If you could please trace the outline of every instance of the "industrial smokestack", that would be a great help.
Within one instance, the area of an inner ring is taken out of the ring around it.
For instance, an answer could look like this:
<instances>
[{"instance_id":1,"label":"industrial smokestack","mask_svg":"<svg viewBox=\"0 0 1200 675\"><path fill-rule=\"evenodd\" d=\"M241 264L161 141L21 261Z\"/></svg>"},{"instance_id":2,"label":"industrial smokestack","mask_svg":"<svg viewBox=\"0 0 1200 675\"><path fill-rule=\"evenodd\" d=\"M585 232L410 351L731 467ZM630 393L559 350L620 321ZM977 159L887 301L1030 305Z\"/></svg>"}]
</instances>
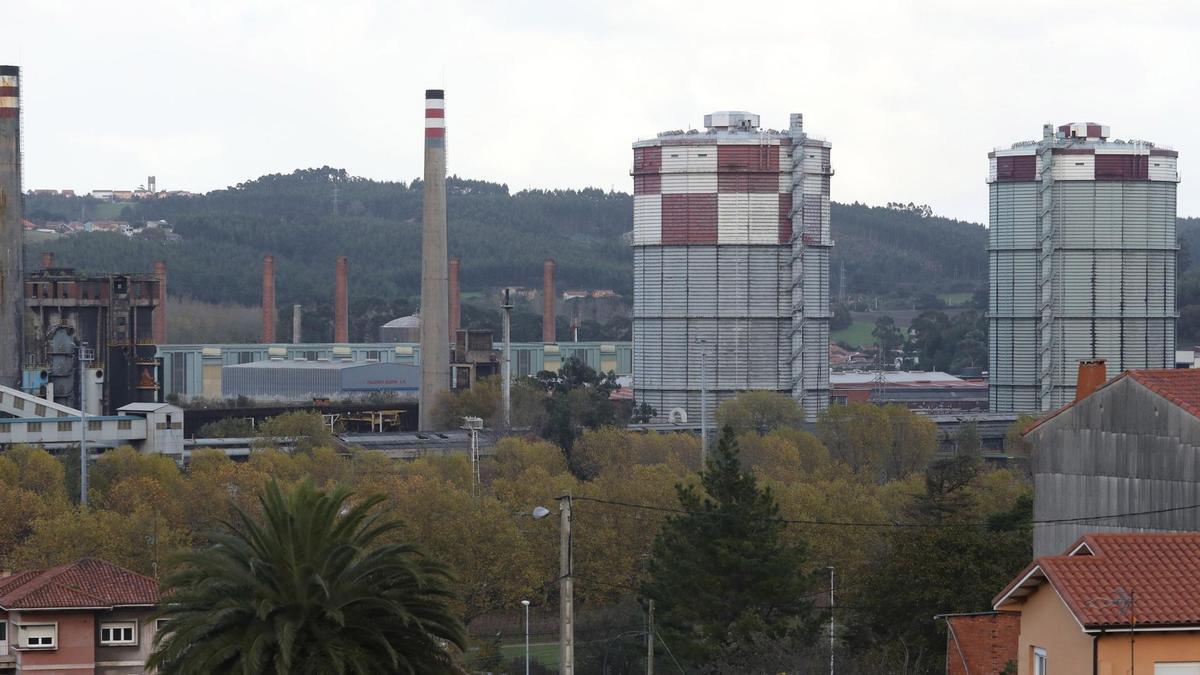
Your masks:
<instances>
[{"instance_id":1,"label":"industrial smokestack","mask_svg":"<svg viewBox=\"0 0 1200 675\"><path fill-rule=\"evenodd\" d=\"M24 298L22 237L23 204L21 183L19 67L0 65L0 385L19 386L23 348L23 323Z\"/></svg>"},{"instance_id":2,"label":"industrial smokestack","mask_svg":"<svg viewBox=\"0 0 1200 675\"><path fill-rule=\"evenodd\" d=\"M292 344L302 344L302 328L301 324L302 314L302 309L300 304L293 304L292 331Z\"/></svg>"},{"instance_id":3,"label":"industrial smokestack","mask_svg":"<svg viewBox=\"0 0 1200 675\"><path fill-rule=\"evenodd\" d=\"M461 302L459 276L461 263L459 258L453 256L449 261L449 277L448 282L449 304L449 336L452 342L457 339L457 334L461 324Z\"/></svg>"},{"instance_id":4,"label":"industrial smokestack","mask_svg":"<svg viewBox=\"0 0 1200 675\"><path fill-rule=\"evenodd\" d=\"M167 267L165 261L157 261L154 265L154 275L158 282L157 305L154 309L152 327L153 325L153 340L156 345L167 344Z\"/></svg>"},{"instance_id":5,"label":"industrial smokestack","mask_svg":"<svg viewBox=\"0 0 1200 675\"><path fill-rule=\"evenodd\" d=\"M545 259L544 264L543 277L543 334L542 338L544 343L556 343L556 306L555 275L556 263L551 259Z\"/></svg>"},{"instance_id":6,"label":"industrial smokestack","mask_svg":"<svg viewBox=\"0 0 1200 675\"><path fill-rule=\"evenodd\" d=\"M41 265L43 269L50 269L54 267L55 262L55 258L54 253L50 252L42 252L41 257Z\"/></svg>"},{"instance_id":7,"label":"industrial smokestack","mask_svg":"<svg viewBox=\"0 0 1200 675\"><path fill-rule=\"evenodd\" d=\"M346 256L338 256L336 262L335 293L335 304L334 311L335 315L334 338L335 343L343 344L349 342L348 331L348 260Z\"/></svg>"},{"instance_id":8,"label":"industrial smokestack","mask_svg":"<svg viewBox=\"0 0 1200 675\"><path fill-rule=\"evenodd\" d=\"M434 426L433 407L441 395L449 390L450 378L449 368L448 297L446 193L446 158L445 151L444 90L427 90L425 105L425 136L421 304L420 342L421 376L418 426L420 430L432 430Z\"/></svg>"},{"instance_id":9,"label":"industrial smokestack","mask_svg":"<svg viewBox=\"0 0 1200 675\"><path fill-rule=\"evenodd\" d=\"M263 261L262 288L262 342L269 344L274 343L276 339L275 324L276 319L275 300L275 263L273 255L265 255Z\"/></svg>"}]
</instances>

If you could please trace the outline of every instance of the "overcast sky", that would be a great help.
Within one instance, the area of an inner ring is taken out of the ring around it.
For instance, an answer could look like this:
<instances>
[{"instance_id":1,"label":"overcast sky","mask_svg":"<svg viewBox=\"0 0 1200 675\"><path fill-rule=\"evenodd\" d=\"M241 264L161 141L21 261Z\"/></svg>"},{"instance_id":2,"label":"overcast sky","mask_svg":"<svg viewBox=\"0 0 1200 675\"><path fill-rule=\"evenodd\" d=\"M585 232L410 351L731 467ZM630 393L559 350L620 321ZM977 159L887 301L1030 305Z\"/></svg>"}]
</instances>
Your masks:
<instances>
[{"instance_id":1,"label":"overcast sky","mask_svg":"<svg viewBox=\"0 0 1200 675\"><path fill-rule=\"evenodd\" d=\"M3 0L0 62L22 65L26 188L132 189L154 173L161 189L211 190L269 173L329 164L372 179L408 181L422 173L423 89L445 87L450 172L513 187L630 189L631 142L662 130L702 126L703 113L737 108L759 113L766 127L785 128L789 112L803 112L808 131L833 141L836 201L929 203L939 215L986 220L986 154L992 147L1039 136L1042 122L1093 121L1110 125L1115 137L1151 140L1181 151L1180 215L1200 215L1200 182L1187 181L1192 160L1200 161L1197 68L1200 64L1200 2L967 0L916 2L819 1L709 2L522 0L503 1L282 0L110 2L52 0Z\"/></svg>"}]
</instances>

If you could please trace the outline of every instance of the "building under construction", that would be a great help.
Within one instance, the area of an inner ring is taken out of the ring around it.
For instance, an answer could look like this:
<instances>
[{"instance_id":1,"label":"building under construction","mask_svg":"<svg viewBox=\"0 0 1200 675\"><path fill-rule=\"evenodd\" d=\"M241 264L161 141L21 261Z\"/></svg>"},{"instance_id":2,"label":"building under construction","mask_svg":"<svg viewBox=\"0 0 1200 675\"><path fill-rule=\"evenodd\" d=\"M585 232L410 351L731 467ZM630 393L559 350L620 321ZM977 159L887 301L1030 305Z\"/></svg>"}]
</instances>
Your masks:
<instances>
[{"instance_id":1,"label":"building under construction","mask_svg":"<svg viewBox=\"0 0 1200 675\"><path fill-rule=\"evenodd\" d=\"M788 130L761 130L758 115L745 112L720 112L705 116L705 131L670 131L634 144L634 273L633 348L634 393L638 404L649 404L663 417L680 408L690 417L699 415L703 388L708 391L709 415L723 401L748 388L787 392L800 402L810 421L829 405L829 359L830 143L805 134L800 114L792 114Z\"/></svg>"},{"instance_id":2,"label":"building under construction","mask_svg":"<svg viewBox=\"0 0 1200 675\"><path fill-rule=\"evenodd\" d=\"M990 233L989 250L990 282L990 406L993 411L1044 411L1058 408L1074 399L1078 361L1105 359L1109 378L1130 368L1170 368L1174 366L1175 315L1177 152L1145 141L1109 139L1109 127L1088 123L1044 127L1042 140L1014 144L989 154Z\"/></svg>"}]
</instances>

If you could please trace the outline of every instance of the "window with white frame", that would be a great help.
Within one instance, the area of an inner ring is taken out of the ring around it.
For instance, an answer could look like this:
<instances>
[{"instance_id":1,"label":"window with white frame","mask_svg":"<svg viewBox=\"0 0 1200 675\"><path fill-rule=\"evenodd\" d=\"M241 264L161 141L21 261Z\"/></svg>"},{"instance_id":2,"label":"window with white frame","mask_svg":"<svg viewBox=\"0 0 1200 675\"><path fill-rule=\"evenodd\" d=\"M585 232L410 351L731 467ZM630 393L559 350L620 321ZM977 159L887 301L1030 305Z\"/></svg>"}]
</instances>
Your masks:
<instances>
[{"instance_id":1,"label":"window with white frame","mask_svg":"<svg viewBox=\"0 0 1200 675\"><path fill-rule=\"evenodd\" d=\"M1033 675L1048 675L1048 660L1046 651L1043 648L1035 647L1033 655Z\"/></svg>"},{"instance_id":2,"label":"window with white frame","mask_svg":"<svg viewBox=\"0 0 1200 675\"><path fill-rule=\"evenodd\" d=\"M52 649L56 646L57 630L57 624L23 624L18 627L20 648L31 649Z\"/></svg>"},{"instance_id":3,"label":"window with white frame","mask_svg":"<svg viewBox=\"0 0 1200 675\"><path fill-rule=\"evenodd\" d=\"M137 626L135 621L124 621L122 622L104 622L100 624L100 644L106 646L133 645L137 644Z\"/></svg>"}]
</instances>

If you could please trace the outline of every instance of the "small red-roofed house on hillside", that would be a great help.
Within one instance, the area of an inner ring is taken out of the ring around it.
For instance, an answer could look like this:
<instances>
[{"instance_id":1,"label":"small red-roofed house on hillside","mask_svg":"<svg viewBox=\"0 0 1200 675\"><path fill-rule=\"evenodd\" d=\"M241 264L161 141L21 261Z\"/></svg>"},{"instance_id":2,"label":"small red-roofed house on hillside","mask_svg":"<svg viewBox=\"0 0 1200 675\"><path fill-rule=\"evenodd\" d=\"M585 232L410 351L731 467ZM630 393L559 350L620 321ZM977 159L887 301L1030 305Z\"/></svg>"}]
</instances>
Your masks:
<instances>
[{"instance_id":1,"label":"small red-roofed house on hillside","mask_svg":"<svg viewBox=\"0 0 1200 675\"><path fill-rule=\"evenodd\" d=\"M1034 486L1034 520L1051 522L1034 528L1033 548L1035 556L1056 555L1081 536L1093 532L1200 531L1200 369L1128 370L1107 382L1091 377L1094 386L1083 385L1076 400L1041 419L1024 434L1033 449L1031 466ZM1084 369L1103 369L1103 362L1082 362L1079 382L1087 382Z\"/></svg>"},{"instance_id":2,"label":"small red-roofed house on hillside","mask_svg":"<svg viewBox=\"0 0 1200 675\"><path fill-rule=\"evenodd\" d=\"M1099 533L1082 537L1062 555L1039 557L1008 584L993 600L994 610L1020 613L1020 629L1015 658L1019 675L1090 674L1200 675L1200 533Z\"/></svg>"},{"instance_id":3,"label":"small red-roofed house on hillside","mask_svg":"<svg viewBox=\"0 0 1200 675\"><path fill-rule=\"evenodd\" d=\"M19 572L0 579L0 672L54 674L122 675L145 672L145 665L156 631L156 624L150 618L159 600L159 586L156 580L100 560L85 558L73 563L48 569Z\"/></svg>"}]
</instances>

